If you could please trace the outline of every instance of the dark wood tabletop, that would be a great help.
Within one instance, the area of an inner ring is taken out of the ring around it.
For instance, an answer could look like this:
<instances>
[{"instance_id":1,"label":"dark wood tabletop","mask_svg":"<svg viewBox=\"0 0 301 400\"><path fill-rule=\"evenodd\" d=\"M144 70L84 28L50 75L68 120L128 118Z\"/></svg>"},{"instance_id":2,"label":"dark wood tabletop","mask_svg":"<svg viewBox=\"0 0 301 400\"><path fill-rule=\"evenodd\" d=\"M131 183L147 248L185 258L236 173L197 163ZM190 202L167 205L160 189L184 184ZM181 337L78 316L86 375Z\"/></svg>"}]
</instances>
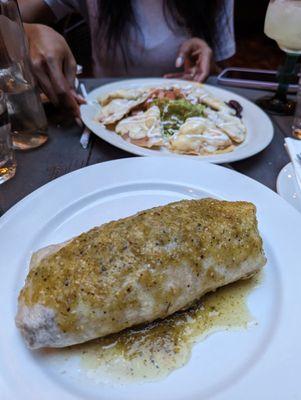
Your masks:
<instances>
[{"instance_id":1,"label":"dark wood tabletop","mask_svg":"<svg viewBox=\"0 0 301 400\"><path fill-rule=\"evenodd\" d=\"M44 146L30 151L16 152L17 170L15 177L0 186L0 214L2 214L27 195L48 182L60 176L80 168L97 163L120 158L133 157L133 155L122 150L118 149L93 135L88 148L86 150L82 148L79 142L82 131L75 123L68 124L60 122L63 118L58 116L53 109L48 112L49 126L49 140ZM270 116L274 126L274 138L268 147L258 154L242 161L232 163L227 166L256 180L274 190L276 189L276 179L282 167L288 163L289 159L283 146L285 137L291 134L292 117ZM257 90L223 87L243 96L252 101L266 94L267 92ZM112 81L112 79L85 79L84 82L88 92L99 86ZM216 84L216 78L210 78L207 83Z\"/></svg>"}]
</instances>

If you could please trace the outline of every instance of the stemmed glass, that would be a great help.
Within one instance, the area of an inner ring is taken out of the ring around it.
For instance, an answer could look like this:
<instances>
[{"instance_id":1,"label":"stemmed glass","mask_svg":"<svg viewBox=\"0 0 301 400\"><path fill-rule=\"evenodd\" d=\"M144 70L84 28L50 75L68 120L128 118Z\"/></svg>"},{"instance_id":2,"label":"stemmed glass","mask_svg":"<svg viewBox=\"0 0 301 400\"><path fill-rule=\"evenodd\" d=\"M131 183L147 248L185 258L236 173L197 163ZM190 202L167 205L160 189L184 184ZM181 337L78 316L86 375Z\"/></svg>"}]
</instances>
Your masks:
<instances>
[{"instance_id":1,"label":"stemmed glass","mask_svg":"<svg viewBox=\"0 0 301 400\"><path fill-rule=\"evenodd\" d=\"M282 115L288 115L293 114L295 106L295 102L287 98L287 90L289 84L298 73L297 64L298 59L301 54L301 0L270 0L266 14L264 30L265 34L276 41L278 45L286 54L286 59L284 65L279 68L278 75L278 87L274 96L266 96L258 100L257 104L269 112Z\"/></svg>"}]
</instances>

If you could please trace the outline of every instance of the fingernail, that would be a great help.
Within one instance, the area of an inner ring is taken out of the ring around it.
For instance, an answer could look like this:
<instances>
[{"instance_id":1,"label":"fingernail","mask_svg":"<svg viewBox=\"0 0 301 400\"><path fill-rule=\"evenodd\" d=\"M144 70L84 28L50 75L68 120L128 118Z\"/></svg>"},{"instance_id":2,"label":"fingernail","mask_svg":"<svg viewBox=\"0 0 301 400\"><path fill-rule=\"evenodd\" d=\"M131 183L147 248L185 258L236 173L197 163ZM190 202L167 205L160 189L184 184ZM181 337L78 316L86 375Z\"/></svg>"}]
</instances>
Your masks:
<instances>
[{"instance_id":1,"label":"fingernail","mask_svg":"<svg viewBox=\"0 0 301 400\"><path fill-rule=\"evenodd\" d=\"M184 57L182 56L178 56L175 63L176 68L179 68L183 65L184 61Z\"/></svg>"},{"instance_id":2,"label":"fingernail","mask_svg":"<svg viewBox=\"0 0 301 400\"><path fill-rule=\"evenodd\" d=\"M196 67L192 67L190 70L191 77L192 76L196 75Z\"/></svg>"},{"instance_id":3,"label":"fingernail","mask_svg":"<svg viewBox=\"0 0 301 400\"><path fill-rule=\"evenodd\" d=\"M75 120L78 126L82 128L83 128L84 125L82 121L79 117L76 117Z\"/></svg>"},{"instance_id":4,"label":"fingernail","mask_svg":"<svg viewBox=\"0 0 301 400\"><path fill-rule=\"evenodd\" d=\"M83 102L86 103L86 99L81 95L80 94L76 94L76 97L78 100Z\"/></svg>"},{"instance_id":5,"label":"fingernail","mask_svg":"<svg viewBox=\"0 0 301 400\"><path fill-rule=\"evenodd\" d=\"M83 70L83 66L78 64L77 63L76 70L76 75L78 75L82 74Z\"/></svg>"}]
</instances>

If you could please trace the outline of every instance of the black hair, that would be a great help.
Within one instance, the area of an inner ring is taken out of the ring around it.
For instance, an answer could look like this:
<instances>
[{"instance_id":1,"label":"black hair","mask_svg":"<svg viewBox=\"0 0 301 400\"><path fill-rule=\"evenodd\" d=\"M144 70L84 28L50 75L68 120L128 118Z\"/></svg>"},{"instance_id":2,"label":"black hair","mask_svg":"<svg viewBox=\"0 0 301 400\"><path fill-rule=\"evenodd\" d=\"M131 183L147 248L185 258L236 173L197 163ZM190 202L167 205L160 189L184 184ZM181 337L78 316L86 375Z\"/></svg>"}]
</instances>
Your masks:
<instances>
[{"instance_id":1,"label":"black hair","mask_svg":"<svg viewBox=\"0 0 301 400\"><path fill-rule=\"evenodd\" d=\"M132 0L99 0L99 8L100 12L99 19L99 30L102 40L108 51L114 51L118 47L120 48L125 61L131 60L131 56L128 52L127 45L127 40L129 36L129 28L134 25L139 33L140 30L135 17ZM163 0L163 8L166 22L171 26L168 20L168 14L172 16L180 26L185 27L191 35L202 38L212 47L214 41L215 21L219 0Z\"/></svg>"}]
</instances>

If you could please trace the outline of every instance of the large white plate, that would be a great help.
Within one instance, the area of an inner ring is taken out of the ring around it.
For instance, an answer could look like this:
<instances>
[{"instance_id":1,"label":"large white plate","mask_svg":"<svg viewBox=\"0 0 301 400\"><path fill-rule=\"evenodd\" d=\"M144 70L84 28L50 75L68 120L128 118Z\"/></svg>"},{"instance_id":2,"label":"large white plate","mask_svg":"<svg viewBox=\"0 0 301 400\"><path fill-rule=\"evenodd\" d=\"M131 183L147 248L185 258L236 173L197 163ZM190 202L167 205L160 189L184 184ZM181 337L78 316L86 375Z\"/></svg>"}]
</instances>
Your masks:
<instances>
[{"instance_id":1,"label":"large white plate","mask_svg":"<svg viewBox=\"0 0 301 400\"><path fill-rule=\"evenodd\" d=\"M127 142L115 133L106 129L94 119L99 109L97 102L97 98L109 92L120 89L126 89L140 87L146 87L174 83L179 83L183 84L183 81L177 80L168 80L161 78L143 78L137 79L125 80L107 84L96 89L89 93L88 98L89 103L81 106L81 113L82 119L88 128L98 136L109 143L119 148L134 154L142 156L172 156L190 158L217 163L224 163L236 161L247 158L261 151L268 146L272 139L273 135L273 126L269 118L261 109L251 102L244 98L232 92L212 86L204 85L214 95L226 101L234 99L238 101L243 107L243 119L247 129L247 135L246 139L242 144L235 148L233 152L215 155L203 156L181 155L169 152L167 149L154 150L143 148Z\"/></svg>"},{"instance_id":2,"label":"large white plate","mask_svg":"<svg viewBox=\"0 0 301 400\"><path fill-rule=\"evenodd\" d=\"M143 157L114 161L96 165L73 172L49 183L33 193L16 205L0 219L0 266L1 270L0 289L1 318L0 331L0 398L7 400L72 400L198 400L202 399L227 400L252 400L256 399L279 400L300 399L301 343L300 339L301 323L301 291L300 254L301 216L279 196L260 184L231 170L211 164L184 159ZM63 375L59 364L50 363L45 353L28 351L14 324L17 296L27 274L29 258L32 252L45 245L63 241L95 225L132 214L139 210L181 199L198 198L212 196L229 200L249 200L257 205L259 225L268 259L262 283L249 297L249 307L259 323L246 330L233 330L216 333L194 347L191 359L184 367L173 372L165 379L152 383L119 385L95 383L71 363Z\"/></svg>"},{"instance_id":3,"label":"large white plate","mask_svg":"<svg viewBox=\"0 0 301 400\"><path fill-rule=\"evenodd\" d=\"M290 162L281 170L277 178L277 193L287 201L299 211L301 212L301 191L298 185L294 169L293 164Z\"/></svg>"}]
</instances>

